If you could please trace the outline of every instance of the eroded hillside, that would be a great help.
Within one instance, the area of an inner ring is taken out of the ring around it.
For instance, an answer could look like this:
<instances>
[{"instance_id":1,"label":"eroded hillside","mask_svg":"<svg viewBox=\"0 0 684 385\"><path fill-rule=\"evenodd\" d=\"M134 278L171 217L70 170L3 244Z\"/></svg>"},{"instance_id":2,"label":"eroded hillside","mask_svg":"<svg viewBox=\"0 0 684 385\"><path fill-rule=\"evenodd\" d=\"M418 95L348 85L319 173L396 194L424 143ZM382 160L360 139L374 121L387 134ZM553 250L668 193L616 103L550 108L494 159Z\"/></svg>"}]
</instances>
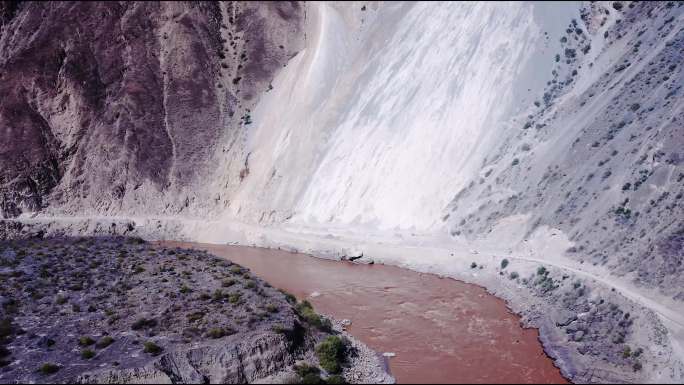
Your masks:
<instances>
[{"instance_id":1,"label":"eroded hillside","mask_svg":"<svg viewBox=\"0 0 684 385\"><path fill-rule=\"evenodd\" d=\"M206 194L201 186L215 173L217 153L233 151L241 169L245 155L241 145L245 129L251 122L250 111L259 94L266 91L273 76L301 47L304 10L300 4L284 2L262 4L234 2L212 3L165 3L67 2L50 4L37 2L2 2L0 32L0 127L0 187L0 217L10 217L39 211L49 206L73 215L137 212L177 214L192 206L195 212L222 198ZM226 188L240 181L237 173L228 180L216 181Z\"/></svg>"}]
</instances>

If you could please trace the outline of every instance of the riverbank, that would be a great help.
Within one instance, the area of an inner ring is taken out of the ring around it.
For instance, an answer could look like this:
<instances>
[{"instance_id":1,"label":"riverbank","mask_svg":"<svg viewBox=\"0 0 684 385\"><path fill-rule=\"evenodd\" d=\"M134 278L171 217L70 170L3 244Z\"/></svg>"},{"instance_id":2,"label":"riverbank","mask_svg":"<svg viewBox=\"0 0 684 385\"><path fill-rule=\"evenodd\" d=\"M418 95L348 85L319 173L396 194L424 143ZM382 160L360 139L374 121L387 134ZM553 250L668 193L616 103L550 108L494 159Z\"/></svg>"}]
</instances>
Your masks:
<instances>
[{"instance_id":1,"label":"riverbank","mask_svg":"<svg viewBox=\"0 0 684 385\"><path fill-rule=\"evenodd\" d=\"M464 242L449 238L403 233L376 234L362 228L353 234L333 228L322 230L292 226L281 228L257 226L226 220L220 222L185 218L137 218L93 217L65 218L38 217L3 221L0 235L25 234L115 234L120 233L137 235L151 240L168 238L224 244L228 243L306 253L321 258L336 260L355 258L357 263L385 264L456 279L485 287L488 292L504 300L513 312L520 315L523 326L538 328L544 349L571 382L650 382L681 383L684 371L681 344L684 339L684 321L679 311L681 304L674 303L648 288L636 288L628 278L616 276L598 266L589 265L563 257L569 243L559 230L541 228L531 235L521 234L516 221L506 221L507 228L495 229L485 238ZM503 269L501 263L506 258L510 264Z\"/></svg>"},{"instance_id":2,"label":"riverbank","mask_svg":"<svg viewBox=\"0 0 684 385\"><path fill-rule=\"evenodd\" d=\"M305 366L326 382L337 383L344 377L350 383L381 380L389 384L394 380L382 371L381 361L368 356L368 348L357 341L346 342L347 335L319 316L307 302L297 302L294 297L274 287L242 266L199 250L176 248L159 248L138 238L118 237L51 237L17 239L0 243L0 382L49 383L250 383L291 373L295 382L304 380L298 366ZM332 357L318 351L328 341L338 341L339 347ZM346 372L363 374L354 377Z\"/></svg>"}]
</instances>

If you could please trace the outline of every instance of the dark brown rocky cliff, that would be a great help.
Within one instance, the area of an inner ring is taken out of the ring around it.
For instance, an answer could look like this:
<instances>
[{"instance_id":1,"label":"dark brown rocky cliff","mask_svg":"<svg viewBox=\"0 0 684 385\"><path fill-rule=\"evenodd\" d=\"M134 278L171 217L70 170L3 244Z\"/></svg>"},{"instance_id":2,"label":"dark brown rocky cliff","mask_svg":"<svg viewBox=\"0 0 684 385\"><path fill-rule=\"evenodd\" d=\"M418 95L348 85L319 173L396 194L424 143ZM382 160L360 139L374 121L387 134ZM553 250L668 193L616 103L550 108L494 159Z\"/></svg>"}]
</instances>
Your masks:
<instances>
[{"instance_id":1,"label":"dark brown rocky cliff","mask_svg":"<svg viewBox=\"0 0 684 385\"><path fill-rule=\"evenodd\" d=\"M12 217L44 208L48 202L78 206L79 212L112 213L121 205L149 207L150 198L159 197L154 209L173 209L190 204L188 197L165 199L167 191L181 191L205 176L217 150L239 152L239 148L216 148L225 144L238 145L250 120L249 111L262 92L267 91L274 75L301 47L304 9L296 2L253 3L231 2L214 3L140 2L1 2L0 7L0 217Z\"/></svg>"}]
</instances>

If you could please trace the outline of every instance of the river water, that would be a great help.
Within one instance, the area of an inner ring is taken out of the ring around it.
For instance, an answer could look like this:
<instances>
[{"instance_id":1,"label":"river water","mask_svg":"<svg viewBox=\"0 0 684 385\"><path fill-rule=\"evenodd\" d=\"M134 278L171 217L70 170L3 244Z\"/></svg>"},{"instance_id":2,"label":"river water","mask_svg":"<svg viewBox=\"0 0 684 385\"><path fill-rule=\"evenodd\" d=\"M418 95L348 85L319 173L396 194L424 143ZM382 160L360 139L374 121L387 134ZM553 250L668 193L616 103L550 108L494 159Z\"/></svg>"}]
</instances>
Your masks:
<instances>
[{"instance_id":1,"label":"river water","mask_svg":"<svg viewBox=\"0 0 684 385\"><path fill-rule=\"evenodd\" d=\"M389 361L392 374L401 383L567 383L550 359L543 351L535 329L524 329L520 326L519 317L509 311L503 301L487 293L483 288L451 279L385 265L363 265L315 258L307 255L275 250L236 246L172 242L164 242L163 246L201 249L244 266L272 285L290 292L300 299L308 299L318 312L353 321L348 331L376 351L396 354Z\"/></svg>"}]
</instances>

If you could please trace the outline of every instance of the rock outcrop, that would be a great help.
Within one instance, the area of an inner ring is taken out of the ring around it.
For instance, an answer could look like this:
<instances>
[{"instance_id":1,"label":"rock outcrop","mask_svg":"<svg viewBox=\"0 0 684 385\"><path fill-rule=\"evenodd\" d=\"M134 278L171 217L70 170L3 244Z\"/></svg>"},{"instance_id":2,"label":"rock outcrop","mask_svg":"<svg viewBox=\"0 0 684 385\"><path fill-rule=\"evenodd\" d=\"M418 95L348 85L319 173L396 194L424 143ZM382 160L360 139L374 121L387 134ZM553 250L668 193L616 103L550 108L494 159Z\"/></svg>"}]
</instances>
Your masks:
<instances>
[{"instance_id":1,"label":"rock outcrop","mask_svg":"<svg viewBox=\"0 0 684 385\"><path fill-rule=\"evenodd\" d=\"M48 205L72 214L130 212L177 213L204 202L221 203L215 196L203 195L201 185L214 174L218 157L229 150L237 169L229 178L215 182L225 188L240 181L239 176L247 157L241 146L250 119L250 111L260 94L267 91L273 77L301 47L304 10L298 2L251 3L239 2L202 3L184 2L153 3L145 2L61 2L51 3L6 1L0 4L0 189L0 218L43 210Z\"/></svg>"}]
</instances>

